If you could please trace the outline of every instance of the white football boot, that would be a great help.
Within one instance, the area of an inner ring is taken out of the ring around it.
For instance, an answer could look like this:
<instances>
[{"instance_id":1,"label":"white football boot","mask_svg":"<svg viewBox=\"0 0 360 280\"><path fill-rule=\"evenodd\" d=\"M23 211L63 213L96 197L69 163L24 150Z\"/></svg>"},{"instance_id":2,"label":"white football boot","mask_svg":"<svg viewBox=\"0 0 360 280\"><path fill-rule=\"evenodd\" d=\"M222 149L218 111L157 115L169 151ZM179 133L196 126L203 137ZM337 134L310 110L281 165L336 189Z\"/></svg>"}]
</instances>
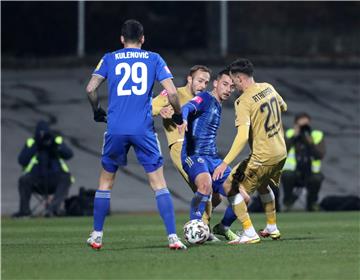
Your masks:
<instances>
[{"instance_id":1,"label":"white football boot","mask_svg":"<svg viewBox=\"0 0 360 280\"><path fill-rule=\"evenodd\" d=\"M281 235L281 234L277 227L276 227L272 229L267 228L269 227L265 227L265 229L259 231L259 235L264 238L270 237L271 238L274 240L280 239Z\"/></svg>"},{"instance_id":2,"label":"white football boot","mask_svg":"<svg viewBox=\"0 0 360 280\"><path fill-rule=\"evenodd\" d=\"M169 248L172 250L186 250L187 248L176 235L174 237L173 235L168 237L169 244Z\"/></svg>"},{"instance_id":3,"label":"white football boot","mask_svg":"<svg viewBox=\"0 0 360 280\"><path fill-rule=\"evenodd\" d=\"M255 235L251 236L246 235L245 232L241 232L243 233L235 240L228 242L228 244L255 244L260 242L260 238L258 234L256 232Z\"/></svg>"},{"instance_id":4,"label":"white football boot","mask_svg":"<svg viewBox=\"0 0 360 280\"><path fill-rule=\"evenodd\" d=\"M101 233L93 231L94 232L90 233L90 237L87 240L87 244L92 247L92 248L97 250L101 249L102 245L102 238L103 234L101 231Z\"/></svg>"}]
</instances>

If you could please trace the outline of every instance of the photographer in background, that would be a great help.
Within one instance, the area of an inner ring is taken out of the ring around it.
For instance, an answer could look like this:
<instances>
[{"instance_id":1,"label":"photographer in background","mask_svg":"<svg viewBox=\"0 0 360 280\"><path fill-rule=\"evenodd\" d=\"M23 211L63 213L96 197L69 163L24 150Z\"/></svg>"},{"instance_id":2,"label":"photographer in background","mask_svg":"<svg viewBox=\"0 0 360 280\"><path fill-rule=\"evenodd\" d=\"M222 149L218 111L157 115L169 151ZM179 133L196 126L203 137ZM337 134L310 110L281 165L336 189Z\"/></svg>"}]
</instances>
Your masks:
<instances>
[{"instance_id":1,"label":"photographer in background","mask_svg":"<svg viewBox=\"0 0 360 280\"><path fill-rule=\"evenodd\" d=\"M286 210L290 210L292 206L298 197L294 193L294 187L306 187L307 191L306 206L307 211L313 211L318 209L317 205L318 195L324 176L320 171L321 165L321 161L325 154L325 149L324 136L323 131L312 129L311 124L311 117L306 113L300 113L295 116L294 123L294 128L286 130L285 137L288 155L283 170L281 179L284 192L283 202Z\"/></svg>"},{"instance_id":2,"label":"photographer in background","mask_svg":"<svg viewBox=\"0 0 360 280\"><path fill-rule=\"evenodd\" d=\"M18 213L13 214L13 218L31 216L30 204L31 194L35 192L45 196L54 194L53 198L48 202L45 212L46 217L54 216L59 214L61 204L67 196L71 183L71 175L67 166L64 160L70 159L73 155L72 150L63 142L63 138L50 130L48 123L44 121L41 121L37 124L34 138L28 138L18 158L18 162L23 168L23 174L19 179L20 208Z\"/></svg>"}]
</instances>

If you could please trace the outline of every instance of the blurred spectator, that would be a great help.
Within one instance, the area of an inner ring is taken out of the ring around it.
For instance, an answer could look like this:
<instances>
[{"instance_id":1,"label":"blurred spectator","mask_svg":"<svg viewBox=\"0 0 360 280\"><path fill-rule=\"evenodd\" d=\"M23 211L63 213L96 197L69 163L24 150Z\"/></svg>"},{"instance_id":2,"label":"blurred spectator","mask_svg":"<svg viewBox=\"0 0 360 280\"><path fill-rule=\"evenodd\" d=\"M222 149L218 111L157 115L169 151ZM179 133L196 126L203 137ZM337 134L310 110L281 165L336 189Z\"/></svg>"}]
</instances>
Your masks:
<instances>
[{"instance_id":1,"label":"blurred spectator","mask_svg":"<svg viewBox=\"0 0 360 280\"><path fill-rule=\"evenodd\" d=\"M324 176L320 171L321 165L321 161L325 154L325 148L324 135L322 131L313 129L311 126L311 117L306 113L301 113L296 115L294 121L294 128L288 129L285 134L286 146L287 146L288 156L283 169L282 179L281 177L284 193L283 202L286 210L290 210L294 203L298 197L294 192L294 188L300 188L305 187L307 191L306 204L306 209L309 211L313 211L318 209L317 203L318 195Z\"/></svg>"},{"instance_id":2,"label":"blurred spectator","mask_svg":"<svg viewBox=\"0 0 360 280\"><path fill-rule=\"evenodd\" d=\"M45 216L50 217L59 214L61 204L67 196L71 183L71 175L67 166L64 160L70 159L73 155L72 150L63 142L63 138L50 130L48 123L44 121L40 121L37 125L34 137L28 138L18 158L18 162L23 168L23 174L19 179L20 210L12 216L16 218L21 217L31 216L30 204L31 194L35 192L46 197L51 194L54 194L53 198L46 204Z\"/></svg>"}]
</instances>

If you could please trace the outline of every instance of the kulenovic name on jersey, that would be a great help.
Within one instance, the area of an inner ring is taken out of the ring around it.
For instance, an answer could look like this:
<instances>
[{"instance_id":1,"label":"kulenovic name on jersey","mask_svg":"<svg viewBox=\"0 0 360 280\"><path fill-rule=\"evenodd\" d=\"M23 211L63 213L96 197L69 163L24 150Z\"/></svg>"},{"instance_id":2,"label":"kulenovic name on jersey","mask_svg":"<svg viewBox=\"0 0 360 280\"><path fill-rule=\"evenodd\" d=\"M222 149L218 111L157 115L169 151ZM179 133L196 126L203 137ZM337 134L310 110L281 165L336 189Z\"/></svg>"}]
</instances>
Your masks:
<instances>
[{"instance_id":1,"label":"kulenovic name on jersey","mask_svg":"<svg viewBox=\"0 0 360 280\"><path fill-rule=\"evenodd\" d=\"M128 51L130 52L125 52L115 53L115 59L122 59L139 58L148 59L149 57L149 53L147 52L132 52Z\"/></svg>"}]
</instances>

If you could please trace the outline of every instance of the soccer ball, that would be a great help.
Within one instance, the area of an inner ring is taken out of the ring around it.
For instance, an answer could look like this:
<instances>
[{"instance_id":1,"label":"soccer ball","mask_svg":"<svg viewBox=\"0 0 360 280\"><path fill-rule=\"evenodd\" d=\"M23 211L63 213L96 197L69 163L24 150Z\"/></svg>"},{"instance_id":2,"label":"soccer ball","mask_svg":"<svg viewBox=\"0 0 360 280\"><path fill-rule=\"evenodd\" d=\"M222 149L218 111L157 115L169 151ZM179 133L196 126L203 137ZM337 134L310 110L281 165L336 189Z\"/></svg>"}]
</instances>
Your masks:
<instances>
[{"instance_id":1,"label":"soccer ball","mask_svg":"<svg viewBox=\"0 0 360 280\"><path fill-rule=\"evenodd\" d=\"M198 219L199 220L192 220L186 223L183 228L184 232L184 237L186 241L190 244L202 244L209 238L210 232L209 228L202 220Z\"/></svg>"}]
</instances>

